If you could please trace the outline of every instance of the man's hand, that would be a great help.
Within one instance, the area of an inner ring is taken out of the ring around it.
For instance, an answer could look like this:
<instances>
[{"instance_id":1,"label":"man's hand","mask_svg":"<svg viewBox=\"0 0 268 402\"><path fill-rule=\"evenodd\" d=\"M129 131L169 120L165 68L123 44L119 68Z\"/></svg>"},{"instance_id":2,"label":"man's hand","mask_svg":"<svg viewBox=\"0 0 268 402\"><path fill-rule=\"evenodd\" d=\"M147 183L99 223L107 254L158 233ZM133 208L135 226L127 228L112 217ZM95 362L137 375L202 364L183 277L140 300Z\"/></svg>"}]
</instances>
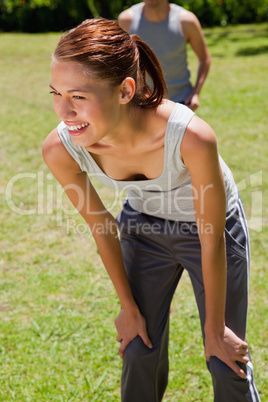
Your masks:
<instances>
[{"instance_id":1,"label":"man's hand","mask_svg":"<svg viewBox=\"0 0 268 402\"><path fill-rule=\"evenodd\" d=\"M148 348L153 348L152 344L147 334L145 320L138 310L134 313L128 313L123 310L121 310L118 316L115 320L115 324L118 335L117 334L116 340L121 343L119 350L119 355L123 360L124 352L127 346L136 336L140 336L144 343Z\"/></svg>"},{"instance_id":2,"label":"man's hand","mask_svg":"<svg viewBox=\"0 0 268 402\"><path fill-rule=\"evenodd\" d=\"M199 95L195 93L191 93L186 99L185 101L185 105L189 107L191 110L195 111L199 106Z\"/></svg>"},{"instance_id":3,"label":"man's hand","mask_svg":"<svg viewBox=\"0 0 268 402\"><path fill-rule=\"evenodd\" d=\"M248 347L247 343L236 336L232 330L225 326L224 332L222 336L217 337L206 334L205 341L205 352L206 360L209 361L211 356L215 356L218 358L231 368L237 375L243 379L246 379L246 374L239 366L236 362L240 362L246 364L248 363L249 359L246 355L248 354Z\"/></svg>"}]
</instances>

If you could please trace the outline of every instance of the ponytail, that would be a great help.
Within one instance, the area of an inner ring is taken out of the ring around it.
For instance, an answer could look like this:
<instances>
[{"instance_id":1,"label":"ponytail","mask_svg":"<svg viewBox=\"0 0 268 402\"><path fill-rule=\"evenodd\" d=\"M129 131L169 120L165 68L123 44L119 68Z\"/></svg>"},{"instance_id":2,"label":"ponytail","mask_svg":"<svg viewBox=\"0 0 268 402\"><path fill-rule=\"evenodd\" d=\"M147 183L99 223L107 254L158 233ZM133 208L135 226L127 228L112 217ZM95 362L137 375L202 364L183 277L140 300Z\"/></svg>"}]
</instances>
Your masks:
<instances>
[{"instance_id":1,"label":"ponytail","mask_svg":"<svg viewBox=\"0 0 268 402\"><path fill-rule=\"evenodd\" d=\"M130 35L119 26L118 22L102 18L86 20L79 25L62 36L54 52L53 57L60 60L77 62L81 65L85 67L85 71L94 72L97 78L109 82L111 86L118 86L127 77L132 77L136 83L136 92L131 102L138 107L143 108L156 108L162 101L167 92L162 70L159 61L148 45L139 37L135 35ZM147 82L148 75L151 79L153 84L152 88Z\"/></svg>"},{"instance_id":2,"label":"ponytail","mask_svg":"<svg viewBox=\"0 0 268 402\"><path fill-rule=\"evenodd\" d=\"M156 108L162 101L165 96L167 96L167 89L166 84L164 78L163 71L159 62L156 56L149 46L137 35L131 35L131 39L136 45L139 53L139 57L137 73L137 89L132 101L138 106L144 108ZM147 73L151 79L153 86L147 84L147 79Z\"/></svg>"}]
</instances>

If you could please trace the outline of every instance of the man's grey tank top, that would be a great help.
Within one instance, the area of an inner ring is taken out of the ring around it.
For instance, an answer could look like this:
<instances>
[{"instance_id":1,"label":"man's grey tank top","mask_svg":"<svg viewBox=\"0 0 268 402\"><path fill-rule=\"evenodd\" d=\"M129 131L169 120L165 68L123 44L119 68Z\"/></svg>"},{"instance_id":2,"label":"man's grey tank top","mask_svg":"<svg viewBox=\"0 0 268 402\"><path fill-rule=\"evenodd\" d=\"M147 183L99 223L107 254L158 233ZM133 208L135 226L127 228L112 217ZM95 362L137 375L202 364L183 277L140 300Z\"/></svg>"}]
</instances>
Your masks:
<instances>
[{"instance_id":1,"label":"man's grey tank top","mask_svg":"<svg viewBox=\"0 0 268 402\"><path fill-rule=\"evenodd\" d=\"M61 140L66 149L79 165L82 171L92 175L105 185L115 190L118 194L122 194L122 190L127 190L127 197L130 205L134 210L165 219L187 222L195 222L192 185L190 175L188 170L183 163L180 150L180 146L186 129L194 114L188 107L180 104L176 104L171 114L167 124L164 143L164 166L162 174L157 178L148 180L128 181L115 180L105 174L99 167L85 147L78 146L73 143L67 127L62 121L57 128ZM235 206L238 196L238 192L231 171L220 157L220 162L224 177L227 199L226 212L230 211Z\"/></svg>"},{"instance_id":2,"label":"man's grey tank top","mask_svg":"<svg viewBox=\"0 0 268 402\"><path fill-rule=\"evenodd\" d=\"M144 3L139 3L132 6L133 16L132 23L130 29L130 34L135 34L141 37L151 48L157 56L159 60L163 70L168 90L169 99L178 102L183 102L191 92L192 88L190 81L190 74L187 63L187 51L186 47L187 43L181 30L180 18L180 14L183 8L175 4L170 4L170 10L168 19L160 22L151 22L145 19L143 15L143 9Z\"/></svg>"}]
</instances>

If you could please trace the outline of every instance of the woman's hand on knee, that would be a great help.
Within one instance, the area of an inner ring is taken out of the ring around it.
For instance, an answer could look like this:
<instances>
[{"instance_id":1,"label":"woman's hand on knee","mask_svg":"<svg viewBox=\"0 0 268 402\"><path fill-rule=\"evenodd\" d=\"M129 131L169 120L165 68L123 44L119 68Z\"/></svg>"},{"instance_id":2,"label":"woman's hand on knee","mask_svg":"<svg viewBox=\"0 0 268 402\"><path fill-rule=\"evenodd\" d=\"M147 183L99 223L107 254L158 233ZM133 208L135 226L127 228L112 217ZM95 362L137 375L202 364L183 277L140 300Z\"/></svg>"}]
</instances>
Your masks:
<instances>
[{"instance_id":1,"label":"woman's hand on knee","mask_svg":"<svg viewBox=\"0 0 268 402\"><path fill-rule=\"evenodd\" d=\"M224 334L220 335L210 334L206 334L205 339L205 350L206 360L209 361L211 356L215 356L229 366L237 375L243 379L246 379L246 374L236 362L240 362L246 364L248 363L249 359L247 355L248 353L248 347L247 343L239 338L232 330L225 326Z\"/></svg>"},{"instance_id":2,"label":"woman's hand on knee","mask_svg":"<svg viewBox=\"0 0 268 402\"><path fill-rule=\"evenodd\" d=\"M146 325L145 320L138 310L134 312L128 312L121 310L118 316L115 320L115 324L118 335L117 334L116 340L121 343L119 350L119 354L122 360L123 358L125 349L128 345L136 336L140 336L144 343L148 348L152 348L152 344L147 334Z\"/></svg>"}]
</instances>

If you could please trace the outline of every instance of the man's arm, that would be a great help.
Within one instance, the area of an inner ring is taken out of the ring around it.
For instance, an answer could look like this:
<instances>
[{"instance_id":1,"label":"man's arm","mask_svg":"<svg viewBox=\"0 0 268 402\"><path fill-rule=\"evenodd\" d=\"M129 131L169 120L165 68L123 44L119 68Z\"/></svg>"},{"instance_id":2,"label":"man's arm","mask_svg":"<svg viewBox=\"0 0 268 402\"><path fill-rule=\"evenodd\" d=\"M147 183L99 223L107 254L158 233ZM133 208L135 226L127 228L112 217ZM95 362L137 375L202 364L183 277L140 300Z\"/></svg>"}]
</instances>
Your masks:
<instances>
[{"instance_id":1,"label":"man's arm","mask_svg":"<svg viewBox=\"0 0 268 402\"><path fill-rule=\"evenodd\" d=\"M199 96L200 92L208 73L211 61L210 55L207 47L203 31L199 21L196 16L192 13L186 10L181 13L181 25L184 36L186 40L191 46L198 59L198 68L196 82L194 86L193 90L189 97L186 99L185 104L193 110L197 109L199 105Z\"/></svg>"}]
</instances>

